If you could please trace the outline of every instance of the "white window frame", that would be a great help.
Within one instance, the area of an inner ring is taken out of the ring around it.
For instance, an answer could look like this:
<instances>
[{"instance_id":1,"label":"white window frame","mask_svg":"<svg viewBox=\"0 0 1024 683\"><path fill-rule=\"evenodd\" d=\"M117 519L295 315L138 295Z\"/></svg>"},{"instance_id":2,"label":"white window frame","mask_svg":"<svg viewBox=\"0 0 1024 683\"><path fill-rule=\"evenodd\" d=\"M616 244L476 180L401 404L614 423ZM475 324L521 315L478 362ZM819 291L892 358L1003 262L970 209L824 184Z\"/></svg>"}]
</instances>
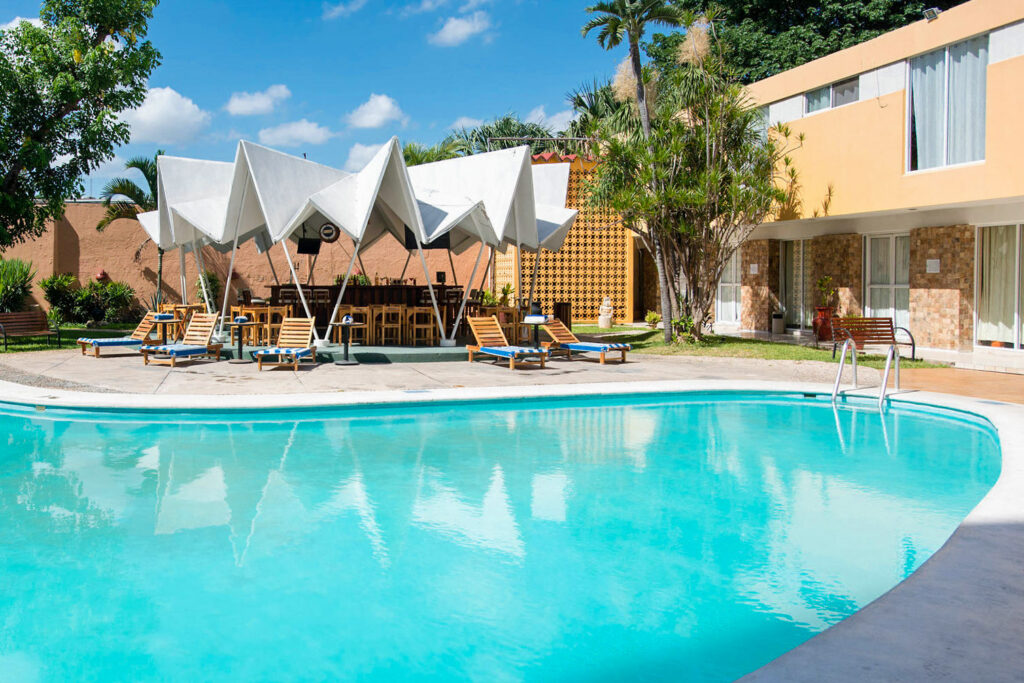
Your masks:
<instances>
[{"instance_id":1,"label":"white window frame","mask_svg":"<svg viewBox=\"0 0 1024 683\"><path fill-rule=\"evenodd\" d=\"M953 164L948 163L949 155L949 106L950 50L951 46L983 36L990 37L991 33L987 32L967 37L945 46L913 55L905 60L905 174L910 175L985 164L985 157L978 160ZM912 125L912 89L911 85L912 63L915 58L940 50L944 50L944 64L943 131L943 164L925 169L911 169ZM985 106L986 117L988 112L987 100ZM987 87L987 68L986 70L986 85ZM988 91L986 86L986 97Z\"/></svg>"},{"instance_id":2,"label":"white window frame","mask_svg":"<svg viewBox=\"0 0 1024 683\"><path fill-rule=\"evenodd\" d=\"M864 255L863 266L864 300L864 310L872 317L878 317L877 312L871 308L871 289L889 289L890 295L892 318L896 325L896 319L895 292L897 288L906 289L908 293L908 317L909 315L909 292L910 288L908 271L908 281L905 285L896 283L896 238L905 237L908 241L908 251L910 247L910 232L886 232L888 233L868 234L864 235L863 250ZM874 285L870 284L871 274L871 239L889 238L889 285Z\"/></svg>"},{"instance_id":3,"label":"white window frame","mask_svg":"<svg viewBox=\"0 0 1024 683\"><path fill-rule=\"evenodd\" d=\"M716 309L715 322L718 323L740 325L742 317L742 260L739 248L734 253L730 260L731 261L735 260L735 268L736 278L734 282L725 282L723 277L719 282L716 292ZM734 319L726 319L720 315L723 309L722 292L723 287L730 287L735 288L735 297L736 315Z\"/></svg>"},{"instance_id":4,"label":"white window frame","mask_svg":"<svg viewBox=\"0 0 1024 683\"><path fill-rule=\"evenodd\" d=\"M811 116L835 109L851 105L861 101L860 95L859 74L858 74L809 90L803 92L802 96L803 102L803 116ZM857 81L858 95L856 100L837 106L835 103L835 84L849 81ZM826 88L829 90L828 105L821 109L813 111L809 111L808 106L808 94Z\"/></svg>"},{"instance_id":5,"label":"white window frame","mask_svg":"<svg viewBox=\"0 0 1024 683\"><path fill-rule=\"evenodd\" d=\"M973 339L973 346L978 349L983 349L988 352L999 353L1020 351L1024 345L1024 335L1022 335L1022 314L1021 307L1024 302L1021 291L1021 269L1024 264L1024 258L1021 253L1022 243L1024 239L1024 221L1012 221L1008 221L980 224L975 226L974 292ZM1014 289L1015 297L1014 320L1014 336L1012 348L996 347L980 343L978 332L980 317L980 296L981 258L981 233L984 228L1001 227L1015 226L1015 254Z\"/></svg>"}]
</instances>

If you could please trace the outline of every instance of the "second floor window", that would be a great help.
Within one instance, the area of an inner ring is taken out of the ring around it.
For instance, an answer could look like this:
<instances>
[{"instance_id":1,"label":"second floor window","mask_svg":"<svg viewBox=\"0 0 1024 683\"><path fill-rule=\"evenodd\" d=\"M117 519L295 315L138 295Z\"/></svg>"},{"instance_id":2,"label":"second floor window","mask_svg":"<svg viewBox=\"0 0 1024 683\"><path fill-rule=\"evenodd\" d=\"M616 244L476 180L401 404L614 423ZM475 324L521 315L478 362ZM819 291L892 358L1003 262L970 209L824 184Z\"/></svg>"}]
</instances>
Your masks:
<instances>
[{"instance_id":1,"label":"second floor window","mask_svg":"<svg viewBox=\"0 0 1024 683\"><path fill-rule=\"evenodd\" d=\"M988 59L988 36L981 36L916 57L910 61L909 152L909 170L913 171L984 160L985 148L986 77Z\"/></svg>"}]
</instances>

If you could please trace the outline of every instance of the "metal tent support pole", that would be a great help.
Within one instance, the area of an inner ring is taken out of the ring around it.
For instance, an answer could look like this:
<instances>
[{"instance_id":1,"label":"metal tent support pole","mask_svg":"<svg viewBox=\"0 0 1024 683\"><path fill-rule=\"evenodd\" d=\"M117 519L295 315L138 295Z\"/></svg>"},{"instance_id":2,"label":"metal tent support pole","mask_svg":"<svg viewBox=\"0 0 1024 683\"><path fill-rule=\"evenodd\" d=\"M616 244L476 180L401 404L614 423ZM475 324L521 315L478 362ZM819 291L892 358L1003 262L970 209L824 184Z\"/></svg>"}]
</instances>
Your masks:
<instances>
[{"instance_id":1,"label":"metal tent support pole","mask_svg":"<svg viewBox=\"0 0 1024 683\"><path fill-rule=\"evenodd\" d=\"M485 290L488 276L490 274L494 258L494 246L490 247L490 248L486 267L482 278L481 279L479 289L481 290Z\"/></svg>"},{"instance_id":2,"label":"metal tent support pole","mask_svg":"<svg viewBox=\"0 0 1024 683\"><path fill-rule=\"evenodd\" d=\"M267 258L270 269L276 285L280 287L280 281L273 263L269 248L264 252Z\"/></svg>"},{"instance_id":3,"label":"metal tent support pole","mask_svg":"<svg viewBox=\"0 0 1024 683\"><path fill-rule=\"evenodd\" d=\"M226 280L224 284L224 296L221 313L218 335L223 335L226 316L227 316L231 284L237 252L239 236L239 231L241 211L239 211L233 238L231 257L229 263L229 267ZM244 205L247 186L243 187L242 202ZM240 336L243 330L239 328L238 332Z\"/></svg>"},{"instance_id":4,"label":"metal tent support pole","mask_svg":"<svg viewBox=\"0 0 1024 683\"><path fill-rule=\"evenodd\" d=\"M399 279L404 281L406 272L412 256L412 251L409 251L407 255L407 259L403 268L401 275Z\"/></svg>"},{"instance_id":5,"label":"metal tent support pole","mask_svg":"<svg viewBox=\"0 0 1024 683\"><path fill-rule=\"evenodd\" d=\"M309 267L309 274L307 278L307 286L312 284L314 273L315 266L318 258L318 254L314 254L312 258Z\"/></svg>"},{"instance_id":6,"label":"metal tent support pole","mask_svg":"<svg viewBox=\"0 0 1024 683\"><path fill-rule=\"evenodd\" d=\"M186 265L184 246L180 245L178 249L179 251L179 262L181 294L181 301L182 305L187 305L187 288Z\"/></svg>"},{"instance_id":7,"label":"metal tent support pole","mask_svg":"<svg viewBox=\"0 0 1024 683\"><path fill-rule=\"evenodd\" d=\"M541 251L539 246L535 254L534 265L531 281L528 300L528 305L532 305L538 277L539 268L539 264L541 256Z\"/></svg>"},{"instance_id":8,"label":"metal tent support pole","mask_svg":"<svg viewBox=\"0 0 1024 683\"><path fill-rule=\"evenodd\" d=\"M458 328L462 318L469 296L470 288L466 287L463 295L461 304L458 313L454 322L451 334L451 340L455 340ZM482 243L476 259L473 270L470 276L469 283L471 284L475 276L486 245Z\"/></svg>"},{"instance_id":9,"label":"metal tent support pole","mask_svg":"<svg viewBox=\"0 0 1024 683\"><path fill-rule=\"evenodd\" d=\"M515 247L515 284L514 301L522 298L522 265L521 256L522 258L521 244L517 243Z\"/></svg>"},{"instance_id":10,"label":"metal tent support pole","mask_svg":"<svg viewBox=\"0 0 1024 683\"><path fill-rule=\"evenodd\" d=\"M284 252L293 280L296 285L301 303L306 314L310 318L314 317L310 310L303 291L303 288L295 270L294 264L286 244L288 238L286 236L280 243ZM314 341L320 341L319 335L314 324L313 329Z\"/></svg>"},{"instance_id":11,"label":"metal tent support pole","mask_svg":"<svg viewBox=\"0 0 1024 683\"><path fill-rule=\"evenodd\" d=\"M451 249L446 249L447 252L453 276L453 280L454 286L458 287L457 275L453 259Z\"/></svg>"},{"instance_id":12,"label":"metal tent support pole","mask_svg":"<svg viewBox=\"0 0 1024 683\"><path fill-rule=\"evenodd\" d=\"M353 252L343 281L340 289L339 294L329 319L329 324L334 322L343 299L344 294L355 263L358 252L358 241L353 245ZM330 327L327 334L330 335Z\"/></svg>"},{"instance_id":13,"label":"metal tent support pole","mask_svg":"<svg viewBox=\"0 0 1024 683\"><path fill-rule=\"evenodd\" d=\"M205 276L205 264L202 259L200 247L197 244L196 240L193 240L193 252L199 274L198 280L201 287L205 305L208 313L214 313L213 309L211 305L212 300L207 289L207 284Z\"/></svg>"},{"instance_id":14,"label":"metal tent support pole","mask_svg":"<svg viewBox=\"0 0 1024 683\"><path fill-rule=\"evenodd\" d=\"M417 248L434 310L439 330L440 338L445 339L445 332L442 318L440 314L435 292L429 277L429 272L421 244L417 235Z\"/></svg>"}]
</instances>

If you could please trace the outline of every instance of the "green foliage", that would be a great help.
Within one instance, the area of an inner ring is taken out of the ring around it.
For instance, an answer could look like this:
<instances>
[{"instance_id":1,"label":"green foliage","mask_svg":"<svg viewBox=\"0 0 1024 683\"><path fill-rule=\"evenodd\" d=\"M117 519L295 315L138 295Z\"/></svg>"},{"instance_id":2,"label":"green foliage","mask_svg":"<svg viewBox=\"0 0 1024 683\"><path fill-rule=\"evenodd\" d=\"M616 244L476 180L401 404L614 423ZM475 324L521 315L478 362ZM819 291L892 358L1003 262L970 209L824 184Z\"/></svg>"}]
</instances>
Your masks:
<instances>
[{"instance_id":1,"label":"green foliage","mask_svg":"<svg viewBox=\"0 0 1024 683\"><path fill-rule=\"evenodd\" d=\"M25 22L0 32L0 249L42 234L48 221L63 216L64 201L82 196L84 188L81 178L112 157L115 148L130 141L129 125L116 116L143 103L149 75L161 56L146 38L148 24L158 0L44 0L40 11L41 27Z\"/></svg>"},{"instance_id":2,"label":"green foliage","mask_svg":"<svg viewBox=\"0 0 1024 683\"><path fill-rule=\"evenodd\" d=\"M106 309L103 295L105 287L103 282L91 281L84 286L75 291L73 305L69 321L83 323L94 323L104 320Z\"/></svg>"},{"instance_id":3,"label":"green foliage","mask_svg":"<svg viewBox=\"0 0 1024 683\"><path fill-rule=\"evenodd\" d=\"M134 289L122 282L108 282L106 286L103 295L106 311L103 319L108 322L125 322L139 318L139 306L136 300Z\"/></svg>"},{"instance_id":4,"label":"green foliage","mask_svg":"<svg viewBox=\"0 0 1024 683\"><path fill-rule=\"evenodd\" d=\"M498 300L495 294L492 290L481 290L481 305L486 306L494 306L498 305Z\"/></svg>"},{"instance_id":5,"label":"green foliage","mask_svg":"<svg viewBox=\"0 0 1024 683\"><path fill-rule=\"evenodd\" d=\"M855 45L897 28L922 19L922 11L930 6L945 10L966 0L791 0L672 0L675 7L702 15L711 12L724 22L721 37L731 47L726 58L743 83L754 82L826 55ZM661 71L676 68L678 49L686 37L681 33L655 34L643 48Z\"/></svg>"},{"instance_id":6,"label":"green foliage","mask_svg":"<svg viewBox=\"0 0 1024 683\"><path fill-rule=\"evenodd\" d=\"M32 263L14 259L0 259L0 312L18 312L22 310L25 300L29 295L35 272L32 267Z\"/></svg>"},{"instance_id":7,"label":"green foliage","mask_svg":"<svg viewBox=\"0 0 1024 683\"><path fill-rule=\"evenodd\" d=\"M694 320L691 315L684 315L672 319L671 324L675 338L679 341L691 342L697 340L698 336L693 334L696 327Z\"/></svg>"},{"instance_id":8,"label":"green foliage","mask_svg":"<svg viewBox=\"0 0 1024 683\"><path fill-rule=\"evenodd\" d=\"M434 145L428 146L413 142L407 143L403 146L403 156L407 166L414 166L463 156L465 152L465 146L458 141L450 138Z\"/></svg>"},{"instance_id":9,"label":"green foliage","mask_svg":"<svg viewBox=\"0 0 1024 683\"><path fill-rule=\"evenodd\" d=\"M833 283L833 278L830 276L823 276L816 281L816 288L818 289L820 306L825 307L834 307L837 296L837 290Z\"/></svg>"},{"instance_id":10,"label":"green foliage","mask_svg":"<svg viewBox=\"0 0 1024 683\"><path fill-rule=\"evenodd\" d=\"M489 151L515 147L529 144L533 153L541 153L552 147L551 143L546 142L515 140L492 140L488 148L488 139L499 138L550 138L555 136L550 128L538 123L524 122L514 114L510 113L472 129L464 128L451 134L441 145L453 145L463 155L483 153Z\"/></svg>"},{"instance_id":11,"label":"green foliage","mask_svg":"<svg viewBox=\"0 0 1024 683\"><path fill-rule=\"evenodd\" d=\"M507 283L501 288L500 295L497 300L499 306L509 306L515 290L511 283Z\"/></svg>"},{"instance_id":12,"label":"green foliage","mask_svg":"<svg viewBox=\"0 0 1024 683\"><path fill-rule=\"evenodd\" d=\"M359 271L357 271L349 277L348 286L369 286L373 284L370 278ZM335 279L335 285L341 285L345 275L338 274Z\"/></svg>"},{"instance_id":13,"label":"green foliage","mask_svg":"<svg viewBox=\"0 0 1024 683\"><path fill-rule=\"evenodd\" d=\"M45 299L48 303L51 311L58 311L64 321L74 321L75 294L77 289L77 281L74 275L70 273L63 273L50 276L41 280L39 286L43 293Z\"/></svg>"},{"instance_id":14,"label":"green foliage","mask_svg":"<svg viewBox=\"0 0 1024 683\"><path fill-rule=\"evenodd\" d=\"M197 294L197 301L204 303L210 308L217 309L219 305L218 302L220 298L221 284L219 277L213 271L205 270L197 279L195 287ZM208 301L206 299L207 291L212 300ZM204 280L206 286L203 288Z\"/></svg>"},{"instance_id":15,"label":"green foliage","mask_svg":"<svg viewBox=\"0 0 1024 683\"><path fill-rule=\"evenodd\" d=\"M646 324L652 329L656 328L662 319L661 315L655 311L647 311L644 319Z\"/></svg>"},{"instance_id":16,"label":"green foliage","mask_svg":"<svg viewBox=\"0 0 1024 683\"><path fill-rule=\"evenodd\" d=\"M158 150L153 157L136 156L125 162L125 169L139 171L145 179L147 187L143 188L130 178L118 177L108 182L101 193L106 209L104 216L95 228L99 231L104 230L109 224L118 219L136 219L137 214L157 210L157 157L164 154L164 150Z\"/></svg>"}]
</instances>

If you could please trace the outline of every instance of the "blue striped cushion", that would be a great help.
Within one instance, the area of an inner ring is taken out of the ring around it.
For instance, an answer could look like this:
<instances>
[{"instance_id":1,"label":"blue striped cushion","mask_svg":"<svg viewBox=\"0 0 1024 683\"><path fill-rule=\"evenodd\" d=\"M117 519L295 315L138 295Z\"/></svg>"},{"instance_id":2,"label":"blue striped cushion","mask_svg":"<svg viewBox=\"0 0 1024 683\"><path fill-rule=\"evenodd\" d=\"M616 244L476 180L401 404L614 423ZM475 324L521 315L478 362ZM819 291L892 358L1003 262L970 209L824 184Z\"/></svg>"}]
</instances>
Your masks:
<instances>
[{"instance_id":1,"label":"blue striped cushion","mask_svg":"<svg viewBox=\"0 0 1024 683\"><path fill-rule=\"evenodd\" d=\"M534 356L547 355L547 350L531 347L509 346L503 347L481 347L479 351L486 354L509 358L524 356Z\"/></svg>"},{"instance_id":2,"label":"blue striped cushion","mask_svg":"<svg viewBox=\"0 0 1024 683\"><path fill-rule=\"evenodd\" d=\"M605 344L586 342L573 342L559 345L563 348L585 352L603 352L621 350L631 351L631 345L624 343L609 343Z\"/></svg>"},{"instance_id":3,"label":"blue striped cushion","mask_svg":"<svg viewBox=\"0 0 1024 683\"><path fill-rule=\"evenodd\" d=\"M98 339L86 338L79 338L77 343L89 344L95 347L99 347L130 346L141 345L142 341L126 337L118 338L102 338Z\"/></svg>"},{"instance_id":4,"label":"blue striped cushion","mask_svg":"<svg viewBox=\"0 0 1024 683\"><path fill-rule=\"evenodd\" d=\"M144 346L140 349L153 353L160 353L175 357L182 356L200 355L208 353L207 347L203 346L179 344L170 344L166 345Z\"/></svg>"},{"instance_id":5,"label":"blue striped cushion","mask_svg":"<svg viewBox=\"0 0 1024 683\"><path fill-rule=\"evenodd\" d=\"M255 352L255 355L261 356L274 355L286 355L300 357L305 357L311 355L313 349L309 348L293 348L271 347L272 348L262 349Z\"/></svg>"}]
</instances>

